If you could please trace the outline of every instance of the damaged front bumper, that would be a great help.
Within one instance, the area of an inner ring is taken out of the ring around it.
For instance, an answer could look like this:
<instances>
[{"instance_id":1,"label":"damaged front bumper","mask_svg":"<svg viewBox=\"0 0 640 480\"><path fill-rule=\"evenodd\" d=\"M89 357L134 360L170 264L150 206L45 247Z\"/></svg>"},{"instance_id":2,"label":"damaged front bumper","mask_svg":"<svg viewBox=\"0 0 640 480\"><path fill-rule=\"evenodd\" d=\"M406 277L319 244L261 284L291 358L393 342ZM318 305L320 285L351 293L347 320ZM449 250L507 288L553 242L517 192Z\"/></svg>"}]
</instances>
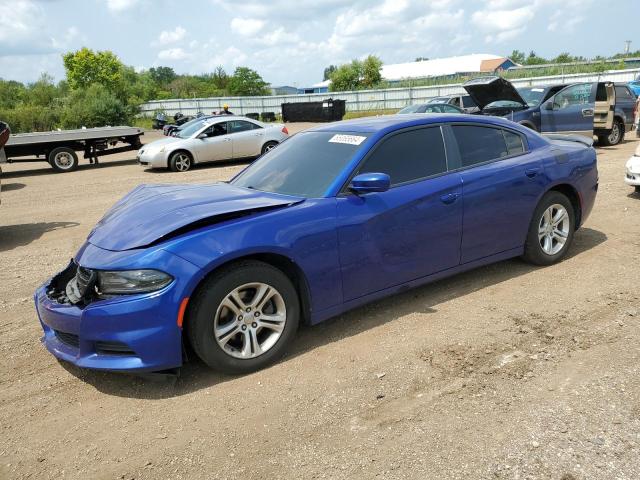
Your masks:
<instances>
[{"instance_id":1,"label":"damaged front bumper","mask_svg":"<svg viewBox=\"0 0 640 480\"><path fill-rule=\"evenodd\" d=\"M63 287L74 276L78 264L98 269L102 266L97 260L101 255L110 258L112 266L114 253L87 244L67 268L40 287L35 293L36 308L44 333L42 341L46 348L56 357L79 367L113 371L153 372L180 367L182 363L182 332L177 323L180 302L189 286L179 278L192 278L197 269L191 264L167 252L157 251L154 256L163 263L162 268L173 271L174 281L163 289L148 294L126 295L83 303L73 304L64 293ZM138 262L139 253L121 252L115 262L116 267L128 256L135 266Z\"/></svg>"}]
</instances>

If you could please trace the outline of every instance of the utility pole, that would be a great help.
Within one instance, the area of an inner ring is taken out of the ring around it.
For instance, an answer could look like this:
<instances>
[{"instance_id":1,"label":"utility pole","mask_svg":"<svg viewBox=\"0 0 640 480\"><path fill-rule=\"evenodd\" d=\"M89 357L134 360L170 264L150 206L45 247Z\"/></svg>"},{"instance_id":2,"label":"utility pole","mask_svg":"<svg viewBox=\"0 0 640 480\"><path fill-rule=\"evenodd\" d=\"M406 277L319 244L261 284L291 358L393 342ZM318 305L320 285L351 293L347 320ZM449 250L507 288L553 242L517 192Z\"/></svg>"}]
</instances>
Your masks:
<instances>
[{"instance_id":1,"label":"utility pole","mask_svg":"<svg viewBox=\"0 0 640 480\"><path fill-rule=\"evenodd\" d=\"M625 43L625 47L624 52L625 54L629 54L631 50L630 48L631 44L631 40L626 40Z\"/></svg>"}]
</instances>

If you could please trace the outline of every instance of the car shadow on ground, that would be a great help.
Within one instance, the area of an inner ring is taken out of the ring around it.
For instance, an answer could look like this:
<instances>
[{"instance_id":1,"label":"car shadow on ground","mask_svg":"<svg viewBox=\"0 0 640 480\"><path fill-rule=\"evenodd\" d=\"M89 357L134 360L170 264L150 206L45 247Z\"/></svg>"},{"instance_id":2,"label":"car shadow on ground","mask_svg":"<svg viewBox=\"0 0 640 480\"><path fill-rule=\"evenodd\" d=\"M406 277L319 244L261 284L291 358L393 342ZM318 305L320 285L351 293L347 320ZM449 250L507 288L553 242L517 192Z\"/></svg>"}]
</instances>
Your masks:
<instances>
[{"instance_id":1,"label":"car shadow on ground","mask_svg":"<svg viewBox=\"0 0 640 480\"><path fill-rule=\"evenodd\" d=\"M285 362L327 344L345 339L412 313L436 313L438 305L459 297L463 297L486 287L498 284L526 274L541 267L530 265L519 259L511 259L469 271L386 298L358 308L315 326L302 326L292 349L281 362ZM106 394L131 398L158 399L180 396L237 379L238 377L221 374L211 370L192 354L188 353L189 360L182 368L179 376L138 377L134 375L84 370L65 363L64 368L78 378L92 385L98 390ZM605 242L608 238L604 233L588 228L581 228L576 234L567 259L577 256Z\"/></svg>"},{"instance_id":2,"label":"car shadow on ground","mask_svg":"<svg viewBox=\"0 0 640 480\"><path fill-rule=\"evenodd\" d=\"M213 168L239 166L245 166L253 162L256 159L246 158L241 159L223 160L194 164L192 168L188 171L207 170ZM174 174L179 173L172 171L167 168L145 168L144 173L161 174Z\"/></svg>"},{"instance_id":3,"label":"car shadow on ground","mask_svg":"<svg viewBox=\"0 0 640 480\"><path fill-rule=\"evenodd\" d=\"M27 177L45 175L56 175L58 173L49 166L46 162L42 161L43 162L33 162L43 166L42 168L38 168L10 171L3 171L1 175L1 179ZM133 159L113 160L97 164L81 163L76 171L81 171L93 169L99 169L134 164L138 162L134 157ZM63 172L59 174L67 174Z\"/></svg>"},{"instance_id":4,"label":"car shadow on ground","mask_svg":"<svg viewBox=\"0 0 640 480\"><path fill-rule=\"evenodd\" d=\"M76 222L42 222L38 223L22 224L16 225L0 226L0 252L10 250L20 246L25 246L36 240L46 233L55 230L75 227L80 224Z\"/></svg>"},{"instance_id":5,"label":"car shadow on ground","mask_svg":"<svg viewBox=\"0 0 640 480\"><path fill-rule=\"evenodd\" d=\"M6 192L10 191L19 190L27 186L23 183L16 183L18 182L14 183L4 184L0 185L0 191L2 192Z\"/></svg>"}]
</instances>

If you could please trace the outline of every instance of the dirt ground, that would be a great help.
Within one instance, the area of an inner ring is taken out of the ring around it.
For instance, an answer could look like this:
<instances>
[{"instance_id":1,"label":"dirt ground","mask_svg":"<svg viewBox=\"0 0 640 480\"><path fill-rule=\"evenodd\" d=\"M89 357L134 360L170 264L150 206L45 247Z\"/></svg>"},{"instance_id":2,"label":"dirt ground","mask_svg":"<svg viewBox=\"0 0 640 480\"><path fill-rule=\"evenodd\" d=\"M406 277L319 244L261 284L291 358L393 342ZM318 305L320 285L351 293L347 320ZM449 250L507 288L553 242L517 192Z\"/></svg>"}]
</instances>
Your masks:
<instances>
[{"instance_id":1,"label":"dirt ground","mask_svg":"<svg viewBox=\"0 0 640 480\"><path fill-rule=\"evenodd\" d=\"M532 267L516 259L471 271L358 309L319 326L302 329L291 355L269 369L241 377L220 376L194 361L185 366L177 381L155 381L124 375L89 372L58 363L40 344L41 331L32 303L33 289L68 262L98 219L119 198L140 183L208 182L228 178L244 166L240 164L209 165L183 174L144 170L135 163L133 153L103 159L101 167L85 166L74 173L54 174L46 164L4 166L0 217L0 478L148 479L167 478L202 479L354 478L417 479L636 479L640 477L640 266L640 197L623 183L624 165L638 142L629 136L623 145L599 149L600 189L593 214L577 235L568 259L549 268Z\"/></svg>"}]
</instances>

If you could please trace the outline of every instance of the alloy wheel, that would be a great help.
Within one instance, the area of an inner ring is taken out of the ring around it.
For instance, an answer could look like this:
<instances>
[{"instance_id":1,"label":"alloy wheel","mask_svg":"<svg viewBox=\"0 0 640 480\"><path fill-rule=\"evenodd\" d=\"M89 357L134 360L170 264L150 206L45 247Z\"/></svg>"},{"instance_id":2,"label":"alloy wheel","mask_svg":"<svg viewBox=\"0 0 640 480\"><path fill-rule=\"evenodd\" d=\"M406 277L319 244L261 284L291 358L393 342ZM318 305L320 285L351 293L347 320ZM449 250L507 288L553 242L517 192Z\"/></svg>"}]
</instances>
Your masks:
<instances>
[{"instance_id":1,"label":"alloy wheel","mask_svg":"<svg viewBox=\"0 0 640 480\"><path fill-rule=\"evenodd\" d=\"M191 165L191 159L188 155L184 154L178 154L175 161L175 166L177 171L183 172L189 170Z\"/></svg>"},{"instance_id":2,"label":"alloy wheel","mask_svg":"<svg viewBox=\"0 0 640 480\"><path fill-rule=\"evenodd\" d=\"M616 145L620 140L621 131L619 123L617 121L613 124L611 132L608 137L608 140L611 145Z\"/></svg>"},{"instance_id":3,"label":"alloy wheel","mask_svg":"<svg viewBox=\"0 0 640 480\"><path fill-rule=\"evenodd\" d=\"M281 294L274 287L264 283L255 282L242 285L229 292L221 302L216 312L214 322L214 334L216 341L226 354L236 358L248 359L257 357L265 353L274 346L282 334L287 319L285 302Z\"/></svg>"},{"instance_id":4,"label":"alloy wheel","mask_svg":"<svg viewBox=\"0 0 640 480\"><path fill-rule=\"evenodd\" d=\"M559 204L553 204L545 210L539 222L538 235L540 246L545 254L550 255L555 255L563 249L569 235L570 229L570 218L567 211L563 205Z\"/></svg>"}]
</instances>

